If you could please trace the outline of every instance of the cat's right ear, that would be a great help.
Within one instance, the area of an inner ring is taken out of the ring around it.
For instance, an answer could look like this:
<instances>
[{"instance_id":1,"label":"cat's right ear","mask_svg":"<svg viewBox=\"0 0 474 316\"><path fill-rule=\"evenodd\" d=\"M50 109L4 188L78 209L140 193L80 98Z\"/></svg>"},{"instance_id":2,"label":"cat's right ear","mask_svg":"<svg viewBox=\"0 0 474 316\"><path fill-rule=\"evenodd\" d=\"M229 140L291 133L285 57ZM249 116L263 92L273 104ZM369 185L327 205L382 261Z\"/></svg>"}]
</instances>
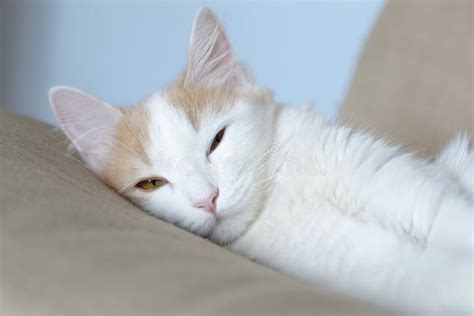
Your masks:
<instances>
[{"instance_id":1,"label":"cat's right ear","mask_svg":"<svg viewBox=\"0 0 474 316\"><path fill-rule=\"evenodd\" d=\"M61 128L71 141L86 162L93 171L99 172L103 166L106 151L110 145L116 130L117 124L122 114L119 110L104 102L82 91L69 87L59 86L52 88L49 92L49 101L54 113Z\"/></svg>"},{"instance_id":2,"label":"cat's right ear","mask_svg":"<svg viewBox=\"0 0 474 316\"><path fill-rule=\"evenodd\" d=\"M187 66L185 74L185 83L190 84L231 87L230 88L246 85L249 81L246 73L238 62L234 54L229 40L222 25L215 14L209 8L202 8L197 13L194 20L191 35L191 40Z\"/></svg>"}]
</instances>

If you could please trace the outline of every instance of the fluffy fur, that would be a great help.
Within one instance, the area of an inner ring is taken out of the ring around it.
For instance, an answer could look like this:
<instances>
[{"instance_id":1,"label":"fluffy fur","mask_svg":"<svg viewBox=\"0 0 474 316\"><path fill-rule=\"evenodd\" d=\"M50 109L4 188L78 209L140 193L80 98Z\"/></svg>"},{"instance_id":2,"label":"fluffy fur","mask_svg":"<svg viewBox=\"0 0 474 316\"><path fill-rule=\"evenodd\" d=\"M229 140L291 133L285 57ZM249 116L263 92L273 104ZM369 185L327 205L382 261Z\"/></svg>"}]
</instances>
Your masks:
<instances>
[{"instance_id":1,"label":"fluffy fur","mask_svg":"<svg viewBox=\"0 0 474 316\"><path fill-rule=\"evenodd\" d=\"M92 171L112 187L142 208L163 219L229 248L251 259L309 282L316 283L386 307L413 312L472 312L473 200L474 156L467 137L459 137L432 163L420 159L368 134L333 124L311 110L291 108L276 103L269 91L252 83L234 56L229 41L215 15L207 8L198 13L193 26L190 52L185 72L176 82L129 108L117 109L81 91L65 87L54 88L50 93L50 100L59 123ZM143 191L135 185L140 181L158 177L166 179L168 183L154 191ZM192 205L215 191L219 192L214 213ZM224 138L213 152L210 147L217 133L225 127Z\"/></svg>"}]
</instances>

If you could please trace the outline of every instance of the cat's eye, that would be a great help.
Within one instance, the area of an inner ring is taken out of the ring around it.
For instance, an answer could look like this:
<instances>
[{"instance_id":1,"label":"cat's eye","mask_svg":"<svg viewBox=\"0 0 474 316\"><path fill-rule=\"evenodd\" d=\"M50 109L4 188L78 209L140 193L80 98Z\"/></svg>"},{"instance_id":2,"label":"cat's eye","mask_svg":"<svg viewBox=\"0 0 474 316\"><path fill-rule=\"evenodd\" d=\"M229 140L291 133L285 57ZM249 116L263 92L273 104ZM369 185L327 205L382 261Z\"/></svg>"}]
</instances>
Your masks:
<instances>
[{"instance_id":1,"label":"cat's eye","mask_svg":"<svg viewBox=\"0 0 474 316\"><path fill-rule=\"evenodd\" d=\"M213 140L213 141L209 150L209 154L211 153L218 147L224 136L225 131L225 127L218 132Z\"/></svg>"},{"instance_id":2,"label":"cat's eye","mask_svg":"<svg viewBox=\"0 0 474 316\"><path fill-rule=\"evenodd\" d=\"M167 183L168 182L164 179L156 178L152 179L149 179L141 181L136 184L136 187L147 191L155 190L161 187Z\"/></svg>"}]
</instances>

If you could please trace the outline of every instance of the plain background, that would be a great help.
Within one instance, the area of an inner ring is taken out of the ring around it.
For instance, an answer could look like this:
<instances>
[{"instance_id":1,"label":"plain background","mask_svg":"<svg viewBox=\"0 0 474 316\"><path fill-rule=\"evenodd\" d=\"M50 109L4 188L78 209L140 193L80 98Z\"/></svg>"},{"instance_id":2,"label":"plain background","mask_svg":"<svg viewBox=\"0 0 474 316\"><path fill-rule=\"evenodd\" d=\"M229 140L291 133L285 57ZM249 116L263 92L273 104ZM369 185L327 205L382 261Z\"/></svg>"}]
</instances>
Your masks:
<instances>
[{"instance_id":1,"label":"plain background","mask_svg":"<svg viewBox=\"0 0 474 316\"><path fill-rule=\"evenodd\" d=\"M319 110L334 118L346 92L361 49L383 6L383 0L309 1L302 2L290 1L277 2L263 1L200 2L196 1L118 1L96 0L73 1L7 0L0 3L0 105L54 124L46 93L54 85L70 85L91 93L115 105L132 104L175 78L184 66L193 17L197 10L204 5L212 8L221 19L230 37L237 55L248 64L258 82L274 89L278 100L298 105L313 99Z\"/></svg>"}]
</instances>

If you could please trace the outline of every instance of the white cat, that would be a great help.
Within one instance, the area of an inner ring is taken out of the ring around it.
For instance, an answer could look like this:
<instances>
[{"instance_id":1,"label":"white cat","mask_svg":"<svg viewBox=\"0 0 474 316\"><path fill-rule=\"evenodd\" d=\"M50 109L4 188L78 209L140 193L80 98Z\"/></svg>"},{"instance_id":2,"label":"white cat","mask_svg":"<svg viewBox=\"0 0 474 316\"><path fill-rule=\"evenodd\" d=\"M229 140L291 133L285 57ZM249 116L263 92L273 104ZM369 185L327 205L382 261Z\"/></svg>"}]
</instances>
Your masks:
<instances>
[{"instance_id":1,"label":"white cat","mask_svg":"<svg viewBox=\"0 0 474 316\"><path fill-rule=\"evenodd\" d=\"M119 109L82 92L68 87L54 87L50 93L50 102L60 125L91 170L113 188L144 209L167 221L225 246L251 259L309 282L313 282L388 308L413 312L469 313L472 309L473 201L474 155L467 138L458 138L435 163L423 161L368 134L333 124L309 109L291 108L275 103L271 92L253 83L233 54L228 39L216 17L209 9L202 9L195 18L186 70L178 80L132 107Z\"/></svg>"}]
</instances>

